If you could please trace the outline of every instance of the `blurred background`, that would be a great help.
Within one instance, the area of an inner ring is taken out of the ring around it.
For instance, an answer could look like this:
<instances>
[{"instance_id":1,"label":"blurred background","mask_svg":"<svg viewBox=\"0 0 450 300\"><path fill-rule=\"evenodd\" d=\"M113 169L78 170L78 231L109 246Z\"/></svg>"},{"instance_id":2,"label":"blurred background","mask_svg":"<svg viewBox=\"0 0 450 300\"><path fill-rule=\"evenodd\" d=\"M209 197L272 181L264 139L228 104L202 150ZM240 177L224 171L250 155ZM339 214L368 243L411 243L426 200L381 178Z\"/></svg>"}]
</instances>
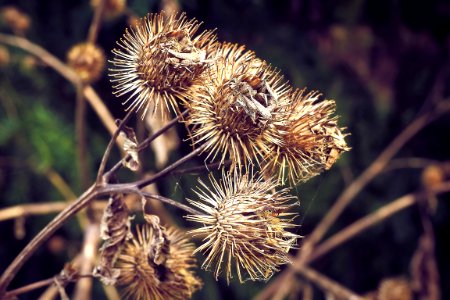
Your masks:
<instances>
[{"instance_id":1,"label":"blurred background","mask_svg":"<svg viewBox=\"0 0 450 300\"><path fill-rule=\"evenodd\" d=\"M107 18L101 25L97 40L108 59L112 57L111 51L129 23L149 13L176 7L203 22L203 29L217 29L218 40L244 44L281 71L293 86L320 91L327 99L336 99L339 124L352 134L346 137L352 150L344 154L332 169L294 188L301 202L298 234L308 236L344 189L365 170L396 136L418 116L431 111L449 96L450 2L443 0L415 1L403 0L296 0L274 1L252 0L194 0L166 1L128 0L126 10ZM76 161L75 117L76 91L72 84L37 58L24 51L0 43L0 209L20 204L63 201L83 192ZM385 220L315 261L312 267L359 294L365 294L376 289L385 278L400 277L412 279L411 262L423 230L418 206L412 206ZM329 236L362 217L405 194L418 191L428 184L426 170L438 181L450 178L446 163L450 158L450 117L444 114L429 124L410 139L394 157L385 170L363 189L330 230ZM75 44L85 40L94 14L90 1L72 0L8 1L0 0L0 29L1 33L23 36L46 49L62 61L66 61L68 50ZM79 252L83 241L83 232L78 221L74 219L57 232L26 264L10 287L19 287L57 274L67 262ZM4 270L19 252L55 215L50 214L15 218L0 222L0 270ZM448 194L438 196L431 219L435 236L435 253L439 274L442 299L450 299L450 200ZM226 284L224 280L215 283L212 274L197 270L206 285L194 295L194 299L247 299L256 296L267 283ZM171 136L159 141L156 150L146 152L143 162L146 171L153 172L191 151L189 143L183 141L186 133L181 125ZM88 177L93 179L110 135L91 106L87 106L86 117ZM157 188L162 195L181 201L192 196L191 188L196 184L196 176L171 175L158 183ZM120 100L113 96L106 68L93 86L115 119L125 115ZM165 221L189 228L178 209L156 207ZM29 24L24 21L14 28L5 17L4 8L13 6L27 16ZM94 299L107 299L101 287L95 280ZM142 136L154 125L135 120ZM25 295L20 299L36 299L43 291L39 290ZM138 176L125 171L120 180L129 180ZM315 299L324 299L324 294L317 289L314 293ZM119 152L114 152L112 161L119 159ZM203 164L200 158L192 165Z\"/></svg>"}]
</instances>

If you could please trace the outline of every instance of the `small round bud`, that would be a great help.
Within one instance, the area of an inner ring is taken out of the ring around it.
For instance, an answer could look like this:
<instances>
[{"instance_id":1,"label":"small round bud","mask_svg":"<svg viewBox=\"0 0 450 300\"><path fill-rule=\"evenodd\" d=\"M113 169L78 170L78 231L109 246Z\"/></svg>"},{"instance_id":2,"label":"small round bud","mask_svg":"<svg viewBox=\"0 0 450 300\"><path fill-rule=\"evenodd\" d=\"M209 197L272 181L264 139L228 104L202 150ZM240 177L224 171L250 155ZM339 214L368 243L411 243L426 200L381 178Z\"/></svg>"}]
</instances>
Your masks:
<instances>
[{"instance_id":1,"label":"small round bud","mask_svg":"<svg viewBox=\"0 0 450 300\"><path fill-rule=\"evenodd\" d=\"M106 19L112 19L122 14L124 11L126 7L126 0L105 0L104 6L103 9L103 15L104 15ZM91 0L91 5L93 9L96 9L100 4L102 0Z\"/></svg>"},{"instance_id":2,"label":"small round bud","mask_svg":"<svg viewBox=\"0 0 450 300\"><path fill-rule=\"evenodd\" d=\"M427 166L423 171L421 177L422 185L427 189L431 189L437 186L443 182L444 180L445 175L442 169L439 165L432 164L432 165Z\"/></svg>"},{"instance_id":3,"label":"small round bud","mask_svg":"<svg viewBox=\"0 0 450 300\"><path fill-rule=\"evenodd\" d=\"M5 22L7 26L11 28L11 29L15 34L22 35L29 29L31 22L29 16L24 13L15 7L13 6L8 6L1 9L1 13L3 21Z\"/></svg>"},{"instance_id":4,"label":"small round bud","mask_svg":"<svg viewBox=\"0 0 450 300\"><path fill-rule=\"evenodd\" d=\"M72 47L68 52L67 57L68 65L76 72L83 82L91 83L97 80L101 77L105 64L105 57L102 49L94 44L88 43L81 43Z\"/></svg>"},{"instance_id":5,"label":"small round bud","mask_svg":"<svg viewBox=\"0 0 450 300\"><path fill-rule=\"evenodd\" d=\"M383 280L380 284L378 290L378 295L377 299L382 300L413 300L413 295L411 287L408 281L404 278L389 278Z\"/></svg>"}]
</instances>

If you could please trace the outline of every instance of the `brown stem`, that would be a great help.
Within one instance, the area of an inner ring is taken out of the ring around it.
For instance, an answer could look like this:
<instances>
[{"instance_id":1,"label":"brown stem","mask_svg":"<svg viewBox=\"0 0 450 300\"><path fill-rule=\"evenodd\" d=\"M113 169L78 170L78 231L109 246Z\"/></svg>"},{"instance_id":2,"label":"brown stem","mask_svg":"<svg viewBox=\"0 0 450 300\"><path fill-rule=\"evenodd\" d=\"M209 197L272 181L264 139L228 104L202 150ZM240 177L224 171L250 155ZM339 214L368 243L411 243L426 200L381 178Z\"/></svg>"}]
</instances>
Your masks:
<instances>
[{"instance_id":1,"label":"brown stem","mask_svg":"<svg viewBox=\"0 0 450 300\"><path fill-rule=\"evenodd\" d=\"M168 204L183 210L194 215L199 215L202 213L188 206L171 199L158 195L142 192L141 195L146 198L156 199L157 200Z\"/></svg>"},{"instance_id":2,"label":"brown stem","mask_svg":"<svg viewBox=\"0 0 450 300\"><path fill-rule=\"evenodd\" d=\"M293 265L300 266L306 262L309 255L311 255L316 244L340 215L347 206L364 187L383 171L386 166L392 158L403 146L410 139L432 121L450 110L450 102L446 99L437 105L436 109L432 112L423 115L417 118L396 137L364 172L343 191L332 207L306 240L302 248L298 253ZM286 290L287 288L282 286L290 284L295 273L290 267L269 284L265 288L260 294L254 298L259 300L268 299L278 289Z\"/></svg>"},{"instance_id":3,"label":"brown stem","mask_svg":"<svg viewBox=\"0 0 450 300\"><path fill-rule=\"evenodd\" d=\"M400 211L409 207L418 202L418 199L424 197L424 193L431 193L435 195L448 192L450 191L450 182L445 182L429 191L409 194L401 197L382 207L374 212L362 218L338 232L317 246L312 254L307 258L308 264L314 261L330 251L371 227L390 217Z\"/></svg>"},{"instance_id":4,"label":"brown stem","mask_svg":"<svg viewBox=\"0 0 450 300\"><path fill-rule=\"evenodd\" d=\"M134 183L134 184L137 188L141 189L146 186L153 183L162 177L167 175L176 168L180 165L199 155L205 149L207 144L203 144L203 145L199 147L187 155L170 165L153 176L148 178L145 178L141 180Z\"/></svg>"},{"instance_id":5,"label":"brown stem","mask_svg":"<svg viewBox=\"0 0 450 300\"><path fill-rule=\"evenodd\" d=\"M6 44L15 47L19 48L33 55L52 68L69 81L76 87L82 82L78 75L69 67L53 55L43 48L31 42L27 39L15 36L2 34L0 32L0 43ZM117 127L115 124L114 119L98 95L91 86L86 86L83 91L84 95L95 111L104 125L112 135L115 131Z\"/></svg>"},{"instance_id":6,"label":"brown stem","mask_svg":"<svg viewBox=\"0 0 450 300\"><path fill-rule=\"evenodd\" d=\"M90 43L95 44L98 34L103 15L104 8L106 0L100 0L95 10L93 19L89 29L88 37L87 42Z\"/></svg>"},{"instance_id":7,"label":"brown stem","mask_svg":"<svg viewBox=\"0 0 450 300\"><path fill-rule=\"evenodd\" d=\"M47 203L29 204L19 205L7 208L0 210L0 222L6 220L13 219L21 217L26 217L32 215L40 215L58 212L64 209L68 204L64 202L56 202L54 203Z\"/></svg>"},{"instance_id":8,"label":"brown stem","mask_svg":"<svg viewBox=\"0 0 450 300\"><path fill-rule=\"evenodd\" d=\"M306 266L301 267L297 268L294 267L296 272L300 275L320 288L324 291L330 293L335 296L339 299L348 299L353 300L364 299L359 295L358 295L352 291L333 280L314 270Z\"/></svg>"},{"instance_id":9,"label":"brown stem","mask_svg":"<svg viewBox=\"0 0 450 300\"><path fill-rule=\"evenodd\" d=\"M220 166L224 166L225 167L231 165L231 160L228 160L224 162L217 162L198 166L182 169L172 171L171 174L174 175L194 174L198 174L205 171L205 170L210 171L210 169L214 169Z\"/></svg>"},{"instance_id":10,"label":"brown stem","mask_svg":"<svg viewBox=\"0 0 450 300\"><path fill-rule=\"evenodd\" d=\"M47 279L32 283L28 285L9 291L6 293L4 298L5 300L9 299L13 299L17 297L17 296L43 287L51 285L55 282L55 278L59 276L57 275L55 276ZM92 277L91 273L86 275L80 275L76 277L76 280L83 278L90 278Z\"/></svg>"},{"instance_id":11,"label":"brown stem","mask_svg":"<svg viewBox=\"0 0 450 300\"><path fill-rule=\"evenodd\" d=\"M33 283L7 292L5 295L5 300L14 298L19 295L22 294L32 291L36 289L50 285L54 282L54 277L50 278Z\"/></svg>"},{"instance_id":12,"label":"brown stem","mask_svg":"<svg viewBox=\"0 0 450 300\"><path fill-rule=\"evenodd\" d=\"M42 230L34 237L12 262L4 272L0 278L0 299L3 297L9 284L23 265L40 246L58 229L64 224L64 222L84 207L97 196L95 190L95 186L92 186L74 202L59 214Z\"/></svg>"},{"instance_id":13,"label":"brown stem","mask_svg":"<svg viewBox=\"0 0 450 300\"><path fill-rule=\"evenodd\" d=\"M115 141L119 135L121 131L130 118L132 114L133 111L129 111L122 121L120 123L111 138L103 155L101 163L99 167L96 182L99 183L102 181L102 177L105 171L107 161L113 148Z\"/></svg>"},{"instance_id":14,"label":"brown stem","mask_svg":"<svg viewBox=\"0 0 450 300\"><path fill-rule=\"evenodd\" d=\"M306 239L302 249L299 253L297 260L304 260L307 256L311 254L312 250L317 242L322 238L327 231L350 203L361 190L379 174L380 174L395 154L413 137L422 129L432 121L442 114L446 110L437 112L432 112L423 115L417 118L396 137L386 148L372 163L353 183L348 186L338 198L332 207L325 216L315 228L309 237ZM450 105L447 105L447 110L450 109Z\"/></svg>"},{"instance_id":15,"label":"brown stem","mask_svg":"<svg viewBox=\"0 0 450 300\"><path fill-rule=\"evenodd\" d=\"M77 162L79 167L79 173L80 183L83 190L87 188L90 182L89 175L86 140L86 103L82 92L83 88L83 84L77 87L76 105L75 112L75 122Z\"/></svg>"},{"instance_id":16,"label":"brown stem","mask_svg":"<svg viewBox=\"0 0 450 300\"><path fill-rule=\"evenodd\" d=\"M142 151L143 150L149 146L152 141L161 135L168 130L173 126L177 124L180 119L188 113L188 111L184 111L181 115L178 116L168 123L166 125L146 139L138 145L138 152ZM130 155L126 155L123 159L115 164L109 171L104 174L104 181L106 182L108 181L110 176L118 170L122 165L122 161L126 160L130 158Z\"/></svg>"},{"instance_id":17,"label":"brown stem","mask_svg":"<svg viewBox=\"0 0 450 300\"><path fill-rule=\"evenodd\" d=\"M80 260L81 258L81 264L79 268L79 272L83 274L87 273L92 272L93 267L97 253L98 246L100 237L100 224L97 222L93 222L88 225L85 231L85 235ZM75 287L73 299L80 300L91 299L91 293L93 282L92 277L88 277L79 280Z\"/></svg>"}]
</instances>

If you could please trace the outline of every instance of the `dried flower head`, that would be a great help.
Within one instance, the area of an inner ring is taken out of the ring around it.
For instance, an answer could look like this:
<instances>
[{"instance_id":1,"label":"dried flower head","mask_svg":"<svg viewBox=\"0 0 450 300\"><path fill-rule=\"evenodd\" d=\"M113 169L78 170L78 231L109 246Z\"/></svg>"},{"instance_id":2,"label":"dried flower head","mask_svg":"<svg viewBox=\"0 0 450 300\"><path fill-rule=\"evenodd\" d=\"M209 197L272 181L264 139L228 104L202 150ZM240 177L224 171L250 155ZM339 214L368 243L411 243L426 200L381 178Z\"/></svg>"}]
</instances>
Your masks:
<instances>
[{"instance_id":1,"label":"dried flower head","mask_svg":"<svg viewBox=\"0 0 450 300\"><path fill-rule=\"evenodd\" d=\"M413 294L410 283L404 278L400 277L398 278L388 278L383 280L380 284L378 288L378 295L377 299L382 300L413 300Z\"/></svg>"},{"instance_id":2,"label":"dried flower head","mask_svg":"<svg viewBox=\"0 0 450 300\"><path fill-rule=\"evenodd\" d=\"M111 19L116 17L123 13L126 7L126 0L106 0L105 2L104 0L103 14L106 19ZM91 6L94 10L95 9L99 6L102 0L91 0Z\"/></svg>"},{"instance_id":3,"label":"dried flower head","mask_svg":"<svg viewBox=\"0 0 450 300\"><path fill-rule=\"evenodd\" d=\"M348 151L349 149L344 139L345 136L337 124L337 117L332 116L335 110L335 102L331 100L318 101L319 94L315 92L305 93L305 90L297 90L291 94L291 103L287 111L288 115L285 123L278 127L278 131L282 137L282 144L272 145L265 158L264 172L269 175L276 173L281 181L285 183L286 175L294 183L307 180L325 170L329 169L335 162L343 151Z\"/></svg>"},{"instance_id":4,"label":"dried flower head","mask_svg":"<svg viewBox=\"0 0 450 300\"><path fill-rule=\"evenodd\" d=\"M191 204L201 210L203 214L186 216L188 220L203 224L203 227L190 231L195 236L204 236L204 243L194 251L206 253L206 258L202 267L208 269L213 269L216 280L224 266L227 282L232 278L232 273L236 272L241 283L246 279L255 280L267 280L278 270L280 265L290 263L287 253L295 244L299 236L285 230L296 226L292 222L294 214L286 212L295 204L288 204L294 198L286 194L287 190L275 191L276 183L272 180L264 181L261 177L255 178L251 175L242 175L237 170L223 175L223 181L218 182L211 176L212 189L200 181L201 187L196 192L200 201L189 200Z\"/></svg>"},{"instance_id":5,"label":"dried flower head","mask_svg":"<svg viewBox=\"0 0 450 300\"><path fill-rule=\"evenodd\" d=\"M11 29L15 34L22 35L29 29L31 22L29 16L13 6L6 6L1 9L1 15L3 20L7 26L11 28Z\"/></svg>"},{"instance_id":6,"label":"dried flower head","mask_svg":"<svg viewBox=\"0 0 450 300\"><path fill-rule=\"evenodd\" d=\"M283 121L284 112L282 108L285 104L288 89L281 76L277 73L264 62L254 57L254 53L236 45L224 44L217 51L217 60L209 84L198 86L192 89L193 97L187 105L191 111L187 123L193 126L193 139L196 144L205 143L206 147L204 151L208 153L208 158L215 159L218 155L222 164L227 156L240 168L248 165L267 151L267 144L277 144L281 142L275 130L275 125Z\"/></svg>"},{"instance_id":7,"label":"dried flower head","mask_svg":"<svg viewBox=\"0 0 450 300\"><path fill-rule=\"evenodd\" d=\"M427 189L432 189L438 186L443 183L445 179L445 175L444 170L440 165L436 164L432 164L428 166L422 171L421 178L422 185Z\"/></svg>"},{"instance_id":8,"label":"dried flower head","mask_svg":"<svg viewBox=\"0 0 450 300\"><path fill-rule=\"evenodd\" d=\"M91 43L81 43L72 47L68 52L67 57L68 65L78 74L82 81L87 83L91 83L97 80L101 77L105 64L105 57L102 49L99 47Z\"/></svg>"},{"instance_id":9,"label":"dried flower head","mask_svg":"<svg viewBox=\"0 0 450 300\"><path fill-rule=\"evenodd\" d=\"M112 50L115 56L112 62L116 68L111 68L111 74L115 96L129 95L124 104L130 102L127 109L144 109L144 116L147 110L153 113L161 102L178 113L177 99L184 99L188 96L187 92L191 86L204 80L204 72L214 60L215 36L211 31L206 31L194 37L200 25L195 19L188 20L184 14L174 15L167 18L162 14L150 15L146 18L141 19L140 23L133 29L127 30L118 44L120 48Z\"/></svg>"},{"instance_id":10,"label":"dried flower head","mask_svg":"<svg viewBox=\"0 0 450 300\"><path fill-rule=\"evenodd\" d=\"M186 299L191 297L194 292L200 288L202 284L199 278L197 278L192 270L195 266L196 261L192 254L194 249L193 244L189 243L182 233L178 232L171 228L164 230L165 238L164 242L168 249L168 255L162 260L158 260L154 257L155 249L153 248L160 244L159 235L155 233L155 229L149 225L136 228L136 236L126 243L124 249L118 259L116 267L121 271L118 280L118 284L123 286L125 297L135 299Z\"/></svg>"}]
</instances>

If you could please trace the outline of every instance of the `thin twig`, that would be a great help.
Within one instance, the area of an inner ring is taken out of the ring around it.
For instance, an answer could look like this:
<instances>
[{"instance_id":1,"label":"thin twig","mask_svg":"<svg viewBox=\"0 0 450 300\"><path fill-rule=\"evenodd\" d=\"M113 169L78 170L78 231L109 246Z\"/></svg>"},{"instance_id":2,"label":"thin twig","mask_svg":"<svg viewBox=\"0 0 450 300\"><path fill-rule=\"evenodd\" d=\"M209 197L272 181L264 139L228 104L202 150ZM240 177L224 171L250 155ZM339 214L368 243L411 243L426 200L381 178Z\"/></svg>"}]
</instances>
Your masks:
<instances>
[{"instance_id":1,"label":"thin twig","mask_svg":"<svg viewBox=\"0 0 450 300\"><path fill-rule=\"evenodd\" d=\"M399 212L417 203L418 199L424 196L424 193L432 193L435 195L448 192L450 191L450 182L444 182L444 183L434 188L430 191L414 193L405 195L380 208L374 212L362 218L341 230L317 246L312 254L308 258L308 264L314 261L330 251L371 227Z\"/></svg>"},{"instance_id":2,"label":"thin twig","mask_svg":"<svg viewBox=\"0 0 450 300\"><path fill-rule=\"evenodd\" d=\"M36 289L50 285L55 282L54 281L54 277L43 280L39 281L38 281L28 285L9 291L5 294L5 299L10 299L22 294L32 291Z\"/></svg>"},{"instance_id":3,"label":"thin twig","mask_svg":"<svg viewBox=\"0 0 450 300\"><path fill-rule=\"evenodd\" d=\"M201 154L204 149L206 148L207 144L203 144L203 145L199 147L187 155L175 162L165 168L153 176L148 178L145 178L141 180L134 183L133 183L137 188L141 189L146 186L153 183L162 177L168 175L172 171L178 167L180 165Z\"/></svg>"},{"instance_id":4,"label":"thin twig","mask_svg":"<svg viewBox=\"0 0 450 300\"><path fill-rule=\"evenodd\" d=\"M56 71L62 76L72 83L76 88L82 82L78 75L69 67L53 55L43 48L31 42L27 39L15 36L2 34L0 32L0 43L6 44L15 47L22 49L35 56ZM98 95L91 86L85 86L83 91L84 95L95 111L104 125L112 135L115 131L117 127L111 114ZM117 141L120 145L120 140Z\"/></svg>"},{"instance_id":5,"label":"thin twig","mask_svg":"<svg viewBox=\"0 0 450 300\"><path fill-rule=\"evenodd\" d=\"M102 19L103 15L104 8L106 0L100 0L95 10L93 20L90 26L88 35L87 42L90 43L94 44L96 42Z\"/></svg>"},{"instance_id":6,"label":"thin twig","mask_svg":"<svg viewBox=\"0 0 450 300\"><path fill-rule=\"evenodd\" d=\"M294 267L296 272L300 275L320 288L325 292L330 293L335 296L339 299L343 299L354 300L363 299L361 296L352 291L333 280L314 270L306 266L301 267L297 268Z\"/></svg>"},{"instance_id":7,"label":"thin twig","mask_svg":"<svg viewBox=\"0 0 450 300\"><path fill-rule=\"evenodd\" d=\"M154 199L173 206L183 210L190 213L194 215L199 215L202 213L188 206L171 199L158 195L142 192L141 195L146 198L149 198Z\"/></svg>"},{"instance_id":8,"label":"thin twig","mask_svg":"<svg viewBox=\"0 0 450 300\"><path fill-rule=\"evenodd\" d=\"M314 246L323 236L350 203L361 190L379 174L380 174L395 154L413 137L423 128L440 115L434 112L430 112L417 118L398 135L359 177L345 189L325 216L315 228L309 237L305 241L300 255L303 259L310 254Z\"/></svg>"},{"instance_id":9,"label":"thin twig","mask_svg":"<svg viewBox=\"0 0 450 300\"><path fill-rule=\"evenodd\" d=\"M138 145L138 152L142 151L143 150L149 146L152 141L168 130L173 126L178 123L178 122L181 118L187 114L187 111L185 111L180 115L179 115L172 120L159 130L146 139ZM130 158L130 155L128 154L120 161L115 164L109 171L104 174L104 181L108 181L110 176L116 172L122 165L122 161L125 161Z\"/></svg>"},{"instance_id":10,"label":"thin twig","mask_svg":"<svg viewBox=\"0 0 450 300\"><path fill-rule=\"evenodd\" d=\"M93 185L82 195L74 202L54 218L44 229L39 232L19 254L13 261L5 271L0 279L0 300L9 284L23 265L31 256L44 242L46 240L72 216L91 202L95 198L102 195L108 195L114 193L134 193L141 194L140 189L152 183L158 179L168 174L174 169L180 165L195 157L201 153L206 146L206 143L189 154L175 162L150 178L126 184L108 184L104 186Z\"/></svg>"},{"instance_id":11,"label":"thin twig","mask_svg":"<svg viewBox=\"0 0 450 300\"><path fill-rule=\"evenodd\" d=\"M105 171L107 160L108 160L114 144L121 131L131 116L133 111L131 109L120 123L111 138L103 155L101 163L98 170L96 182L99 183L102 181L102 177Z\"/></svg>"},{"instance_id":12,"label":"thin twig","mask_svg":"<svg viewBox=\"0 0 450 300\"><path fill-rule=\"evenodd\" d=\"M11 219L14 219L20 217L26 217L32 215L42 215L51 213L58 212L64 209L68 204L64 202L57 202L53 203L47 203L29 204L19 205L7 208L0 210L0 222Z\"/></svg>"},{"instance_id":13,"label":"thin twig","mask_svg":"<svg viewBox=\"0 0 450 300\"><path fill-rule=\"evenodd\" d=\"M35 282L25 286L9 291L5 294L5 300L10 299L12 299L22 294L47 286L52 285L55 281L55 277L59 276L57 275L55 276L50 278ZM91 278L92 276L91 274L88 274L84 275L80 275L76 277L76 280L83 278Z\"/></svg>"},{"instance_id":14,"label":"thin twig","mask_svg":"<svg viewBox=\"0 0 450 300\"><path fill-rule=\"evenodd\" d=\"M64 224L64 222L84 207L97 196L94 184L74 202L59 214L42 230L34 237L12 262L4 272L0 278L0 299L3 297L9 284L23 265L40 246L58 229Z\"/></svg>"},{"instance_id":15,"label":"thin twig","mask_svg":"<svg viewBox=\"0 0 450 300\"><path fill-rule=\"evenodd\" d=\"M419 116L396 137L360 176L342 192L332 207L325 216L315 228L310 236L306 239L301 249L298 253L294 264L298 267L302 265L306 262L309 255L312 255L314 247L347 206L366 185L382 172L392 158L403 146L407 142L422 129L431 122L450 110L450 101L446 99L439 104L433 112ZM268 285L254 298L259 300L268 299L277 289L286 290L288 288L279 286L290 284L295 272L290 268L286 270Z\"/></svg>"},{"instance_id":16,"label":"thin twig","mask_svg":"<svg viewBox=\"0 0 450 300\"><path fill-rule=\"evenodd\" d=\"M86 102L82 92L83 88L83 85L81 85L76 88L75 126L77 160L79 168L79 174L80 182L82 189L86 189L89 185L90 182L89 175L86 139Z\"/></svg>"},{"instance_id":17,"label":"thin twig","mask_svg":"<svg viewBox=\"0 0 450 300\"><path fill-rule=\"evenodd\" d=\"M384 172L393 171L393 170L409 168L407 169L421 169L425 168L430 165L439 163L440 162L436 160L421 158L415 157L411 157L409 158L405 158L393 159L389 164L383 171Z\"/></svg>"},{"instance_id":18,"label":"thin twig","mask_svg":"<svg viewBox=\"0 0 450 300\"><path fill-rule=\"evenodd\" d=\"M100 227L99 222L91 222L87 227L85 231L83 245L80 259L81 259L80 267L79 268L79 272L83 274L85 273L92 272L92 269L95 262L100 236ZM78 300L83 300L91 298L91 292L93 283L92 280L92 276L87 278L81 279L76 284L74 292L73 299Z\"/></svg>"},{"instance_id":19,"label":"thin twig","mask_svg":"<svg viewBox=\"0 0 450 300\"><path fill-rule=\"evenodd\" d=\"M209 173L210 169L214 169L220 166L224 166L225 167L231 165L231 160L228 160L224 162L217 162L198 166L181 169L170 172L171 175L175 175L194 174L198 174L205 171L206 169Z\"/></svg>"}]
</instances>

